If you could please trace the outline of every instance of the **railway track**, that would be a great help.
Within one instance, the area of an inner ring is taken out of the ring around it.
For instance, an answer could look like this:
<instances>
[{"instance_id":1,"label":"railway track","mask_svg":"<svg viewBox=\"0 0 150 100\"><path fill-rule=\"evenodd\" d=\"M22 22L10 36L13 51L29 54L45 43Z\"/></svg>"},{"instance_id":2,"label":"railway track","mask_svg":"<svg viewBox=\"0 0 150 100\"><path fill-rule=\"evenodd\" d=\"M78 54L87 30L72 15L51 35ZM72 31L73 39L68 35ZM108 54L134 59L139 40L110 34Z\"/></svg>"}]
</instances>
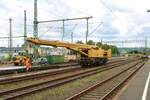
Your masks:
<instances>
[{"instance_id":1,"label":"railway track","mask_svg":"<svg viewBox=\"0 0 150 100\"><path fill-rule=\"evenodd\" d=\"M44 71L40 72L42 71L39 72L26 74L14 76L0 78L0 85L11 83L22 81L23 81L31 79L36 79L49 76L58 74L65 73L78 70L81 70L80 66L75 66L73 67L69 66L71 67L57 69L53 70L48 70ZM121 62L121 63L124 62L129 61L127 60L120 60L120 61L116 61L108 62L108 64L120 63ZM101 66L101 68L105 67L106 66Z\"/></svg>"},{"instance_id":2,"label":"railway track","mask_svg":"<svg viewBox=\"0 0 150 100\"><path fill-rule=\"evenodd\" d=\"M140 63L136 64L124 70L123 70L115 75L111 76L108 78L84 90L74 95L67 99L68 100L104 100L111 99L111 96L115 94L113 93L116 93L121 87L122 86L124 85L126 81L132 77L144 64L145 63Z\"/></svg>"},{"instance_id":3,"label":"railway track","mask_svg":"<svg viewBox=\"0 0 150 100\"><path fill-rule=\"evenodd\" d=\"M78 65L80 64L76 63L71 62L73 63L69 63L55 64L50 64L52 65L47 64L43 64L38 66L34 66L30 68L29 72L31 73L34 72L32 73L39 71L49 70L53 69L66 68L72 66L80 66ZM26 74L26 68L24 67L17 69L13 69L12 65L10 68L11 69L5 70L0 70L0 78L14 75L14 73L22 74ZM12 66L12 70L11 68Z\"/></svg>"},{"instance_id":4,"label":"railway track","mask_svg":"<svg viewBox=\"0 0 150 100\"><path fill-rule=\"evenodd\" d=\"M20 87L13 89L2 91L0 91L0 98L4 99L5 100L13 99L16 98L24 96L28 94L40 91L48 88L52 88L66 83L77 79L80 78L87 77L87 76L95 74L101 71L101 72L104 71L117 67L119 67L119 66L130 62L130 63L133 61L129 60L131 61L126 62L128 61L124 62L115 64L106 65L105 68L99 68L101 67L96 68L92 68L76 72L69 75L56 77L51 80L47 80L42 82L30 85L24 86L25 87Z\"/></svg>"},{"instance_id":5,"label":"railway track","mask_svg":"<svg viewBox=\"0 0 150 100\"><path fill-rule=\"evenodd\" d=\"M0 78L0 85L11 83L22 81L33 79L36 79L48 76L52 75L61 74L59 73L69 72L73 70L75 71L81 69L80 66L73 66L75 67L70 67L58 69L50 70L42 71L34 73L31 73L19 75L11 77L10 75L10 77L6 77Z\"/></svg>"}]
</instances>

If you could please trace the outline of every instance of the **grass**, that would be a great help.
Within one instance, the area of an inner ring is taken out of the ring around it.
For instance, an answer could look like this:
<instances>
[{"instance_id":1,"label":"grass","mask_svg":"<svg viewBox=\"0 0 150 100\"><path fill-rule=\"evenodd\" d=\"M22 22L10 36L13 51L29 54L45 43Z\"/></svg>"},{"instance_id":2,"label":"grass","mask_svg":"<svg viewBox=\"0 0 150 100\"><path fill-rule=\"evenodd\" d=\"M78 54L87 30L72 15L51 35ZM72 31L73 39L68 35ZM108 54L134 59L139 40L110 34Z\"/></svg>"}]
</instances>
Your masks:
<instances>
[{"instance_id":1,"label":"grass","mask_svg":"<svg viewBox=\"0 0 150 100\"><path fill-rule=\"evenodd\" d=\"M61 100L61 97L65 99L64 96L67 92L69 95L71 91L76 89L80 89L78 88L83 87L90 82L91 84L91 82L93 83L97 81L103 74L106 74L106 70L105 72L101 72L99 73L85 78L79 79L75 81L68 83L58 87L50 89L48 89L39 93L33 94L30 96L24 98L24 100L59 100L59 97Z\"/></svg>"}]
</instances>

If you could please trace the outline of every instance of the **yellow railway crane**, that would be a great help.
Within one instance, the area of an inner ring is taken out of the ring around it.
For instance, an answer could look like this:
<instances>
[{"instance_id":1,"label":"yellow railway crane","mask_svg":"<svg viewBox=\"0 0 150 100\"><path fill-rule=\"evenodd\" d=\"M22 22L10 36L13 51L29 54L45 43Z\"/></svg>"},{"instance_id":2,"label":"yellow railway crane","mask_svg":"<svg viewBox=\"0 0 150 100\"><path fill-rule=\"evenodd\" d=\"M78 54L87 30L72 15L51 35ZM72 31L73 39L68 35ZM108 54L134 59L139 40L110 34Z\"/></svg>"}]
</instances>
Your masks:
<instances>
[{"instance_id":1,"label":"yellow railway crane","mask_svg":"<svg viewBox=\"0 0 150 100\"><path fill-rule=\"evenodd\" d=\"M63 47L74 51L78 53L79 55L80 53L79 62L82 66L96 66L104 64L107 62L109 57L111 57L111 49L107 50L105 50L96 46L92 45L82 44L69 43L60 41L51 41L42 39L28 38L27 37L27 42L37 45L43 45L57 47Z\"/></svg>"}]
</instances>

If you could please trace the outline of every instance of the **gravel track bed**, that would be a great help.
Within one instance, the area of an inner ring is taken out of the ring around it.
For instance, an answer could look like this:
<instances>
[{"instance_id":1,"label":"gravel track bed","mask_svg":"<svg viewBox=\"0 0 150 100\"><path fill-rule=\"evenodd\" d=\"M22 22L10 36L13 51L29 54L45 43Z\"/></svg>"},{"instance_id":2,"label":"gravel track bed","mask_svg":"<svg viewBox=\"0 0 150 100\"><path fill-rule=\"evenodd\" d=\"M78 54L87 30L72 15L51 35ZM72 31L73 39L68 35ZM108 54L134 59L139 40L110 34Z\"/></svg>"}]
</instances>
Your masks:
<instances>
[{"instance_id":1,"label":"gravel track bed","mask_svg":"<svg viewBox=\"0 0 150 100\"><path fill-rule=\"evenodd\" d=\"M25 100L34 100L32 99L39 100L49 100L47 99L51 98L51 100L63 100L67 98L76 93L77 93L82 90L85 89L93 84L97 83L96 82L104 80L107 77L111 76L128 67L128 65L122 65L122 67L120 67L114 68L104 72L98 73L100 74L93 75L89 77L81 79L79 79L76 81L68 83L62 86L60 86L56 88L48 89L45 91L43 91L39 93L33 94L27 97L23 98ZM134 64L138 61L133 62L135 63L131 63Z\"/></svg>"},{"instance_id":2,"label":"gravel track bed","mask_svg":"<svg viewBox=\"0 0 150 100\"><path fill-rule=\"evenodd\" d=\"M70 72L65 72L64 74L64 72L59 74L47 76L41 77L43 78L38 78L32 79L32 75L31 77L25 77L21 78L21 81L16 82L12 82L8 84L4 84L0 85L0 91L3 91L17 88L18 87L28 86L29 85L38 83L42 82L46 80L52 80L53 78L61 76L62 78L62 76L72 74L72 71L68 71ZM82 68L78 67L80 68L74 69L74 73L79 72L81 69L81 71L84 70L88 70L89 68L88 69ZM44 72L48 72L52 70L46 70L48 71L42 71ZM38 72L35 74L40 73L42 72ZM63 69L67 69L69 68L65 68ZM21 77L24 76L23 74ZM30 72L29 76L31 74ZM36 73L31 73L34 74ZM74 68L73 66L72 68Z\"/></svg>"},{"instance_id":3,"label":"gravel track bed","mask_svg":"<svg viewBox=\"0 0 150 100\"><path fill-rule=\"evenodd\" d=\"M134 72L138 67L139 69L139 65L134 67L133 67L127 71L123 73L111 80L106 83L105 83L102 85L93 90L86 94L82 97L76 100L95 100L98 99L96 100L100 99L107 93L121 82L122 82L122 80L126 79L128 76L129 75Z\"/></svg>"},{"instance_id":4,"label":"gravel track bed","mask_svg":"<svg viewBox=\"0 0 150 100\"><path fill-rule=\"evenodd\" d=\"M21 79L25 81L21 81L7 84L1 85L0 86L0 91L4 91L14 89L18 87L22 87L34 84L43 82L44 81L51 80L57 77L61 77L72 74L72 70L71 72L68 72L54 75L48 76L43 77L39 79L40 78L34 79L30 78L30 76L27 80L25 79L27 78ZM74 73L84 70L85 69L78 68L80 69L76 69L75 68Z\"/></svg>"}]
</instances>

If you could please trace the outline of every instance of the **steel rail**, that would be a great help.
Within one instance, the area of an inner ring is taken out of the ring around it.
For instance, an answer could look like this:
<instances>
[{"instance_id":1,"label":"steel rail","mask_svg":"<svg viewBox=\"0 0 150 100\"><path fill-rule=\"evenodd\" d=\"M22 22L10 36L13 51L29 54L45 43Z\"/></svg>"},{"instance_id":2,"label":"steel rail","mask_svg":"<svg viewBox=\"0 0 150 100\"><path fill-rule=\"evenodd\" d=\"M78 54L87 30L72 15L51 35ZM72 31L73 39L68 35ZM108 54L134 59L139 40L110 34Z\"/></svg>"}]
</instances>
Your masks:
<instances>
[{"instance_id":1,"label":"steel rail","mask_svg":"<svg viewBox=\"0 0 150 100\"><path fill-rule=\"evenodd\" d=\"M50 75L54 75L59 74L66 72L66 73L71 71L74 70L74 71L82 68L79 67L81 66L74 66L76 67L71 67L55 70L56 71L48 70L43 72L39 72L30 74L25 75L27 74L13 77L6 77L0 78L0 85L11 83L22 81L28 80L31 79L35 79L45 77ZM108 63L108 64L117 63L125 61L128 61L126 60L122 60L118 61L113 61ZM102 66L100 67L105 67L103 66Z\"/></svg>"},{"instance_id":2,"label":"steel rail","mask_svg":"<svg viewBox=\"0 0 150 100\"><path fill-rule=\"evenodd\" d=\"M62 85L66 83L70 82L79 78L83 78L97 73L104 71L106 71L113 68L118 67L121 65L126 64L128 63L126 62L122 63L113 65L115 66L109 65L111 67L106 67L100 70L100 68L96 68L90 69L87 70L82 72L76 73L66 76L58 78L56 78L52 80L45 81L40 83L34 84L27 86L21 87L14 89L5 91L1 91L0 93L0 97L5 100L13 99L15 98L24 96L29 94L32 93L40 91L44 89L51 88ZM129 61L130 63L133 61ZM101 71L98 71L99 70Z\"/></svg>"},{"instance_id":3,"label":"steel rail","mask_svg":"<svg viewBox=\"0 0 150 100\"><path fill-rule=\"evenodd\" d=\"M140 65L139 68L137 68L134 72L129 75L128 76L128 77L121 82L115 87L111 90L105 95L101 98L101 100L105 100L111 97L111 95L112 95L118 91L127 81L131 78L141 69L144 64L144 63Z\"/></svg>"},{"instance_id":4,"label":"steel rail","mask_svg":"<svg viewBox=\"0 0 150 100\"><path fill-rule=\"evenodd\" d=\"M119 73L118 73L115 75L108 78L107 79L97 83L97 84L94 85L89 87L89 88L86 89L68 98L67 100L77 100L82 97L88 93L89 93L99 87L103 85L104 84L105 84L110 81L122 74L133 68L134 66L138 65L138 63L134 65L133 65L130 67L124 70ZM128 76L130 77L128 77L121 82L120 84L115 87L109 92L101 98L99 98L100 94L99 97L97 94L97 97L101 100L107 100L108 96L109 98L111 94L112 95L115 90L119 88L118 86L120 86L122 84L134 74L136 73L134 72L137 72L143 65L142 63L133 73Z\"/></svg>"}]
</instances>

